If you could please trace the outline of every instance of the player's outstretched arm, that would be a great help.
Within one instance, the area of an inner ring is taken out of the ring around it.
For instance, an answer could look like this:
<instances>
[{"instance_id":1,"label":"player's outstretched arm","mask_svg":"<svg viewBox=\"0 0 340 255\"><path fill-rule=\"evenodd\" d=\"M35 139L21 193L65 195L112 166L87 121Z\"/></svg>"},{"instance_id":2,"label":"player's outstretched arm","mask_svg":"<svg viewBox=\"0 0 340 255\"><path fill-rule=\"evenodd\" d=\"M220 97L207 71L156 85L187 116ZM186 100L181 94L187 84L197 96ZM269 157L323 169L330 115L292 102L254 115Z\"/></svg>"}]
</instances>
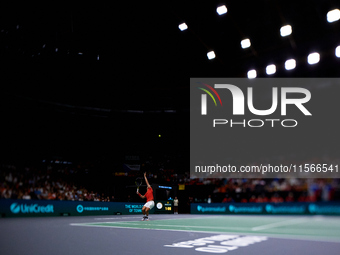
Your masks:
<instances>
[{"instance_id":1,"label":"player's outstretched arm","mask_svg":"<svg viewBox=\"0 0 340 255\"><path fill-rule=\"evenodd\" d=\"M151 187L148 181L146 175L146 171L144 174L145 181L148 187Z\"/></svg>"}]
</instances>

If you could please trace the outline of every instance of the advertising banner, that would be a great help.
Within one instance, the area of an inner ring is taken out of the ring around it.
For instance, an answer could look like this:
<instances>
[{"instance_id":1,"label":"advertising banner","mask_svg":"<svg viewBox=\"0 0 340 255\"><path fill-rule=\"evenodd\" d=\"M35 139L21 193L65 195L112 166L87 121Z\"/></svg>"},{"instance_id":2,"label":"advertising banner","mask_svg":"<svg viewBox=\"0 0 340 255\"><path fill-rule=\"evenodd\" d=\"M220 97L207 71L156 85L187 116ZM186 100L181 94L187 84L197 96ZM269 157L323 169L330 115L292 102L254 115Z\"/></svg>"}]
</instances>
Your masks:
<instances>
[{"instance_id":1,"label":"advertising banner","mask_svg":"<svg viewBox=\"0 0 340 255\"><path fill-rule=\"evenodd\" d=\"M191 213L194 214L261 214L274 215L278 214L287 215L291 214L298 215L340 215L340 202L317 202L315 203L210 203L212 204L204 203L191 203Z\"/></svg>"},{"instance_id":2,"label":"advertising banner","mask_svg":"<svg viewBox=\"0 0 340 255\"><path fill-rule=\"evenodd\" d=\"M142 212L143 203L113 202L101 202L79 201L64 201L42 200L13 200L10 199L6 200L0 200L0 215L3 217L15 217L38 216L52 216L71 215L69 216L95 215L136 214L141 214ZM150 213L154 213L152 209Z\"/></svg>"},{"instance_id":3,"label":"advertising banner","mask_svg":"<svg viewBox=\"0 0 340 255\"><path fill-rule=\"evenodd\" d=\"M154 210L155 214L173 214L173 205L172 201L160 200L156 200Z\"/></svg>"}]
</instances>

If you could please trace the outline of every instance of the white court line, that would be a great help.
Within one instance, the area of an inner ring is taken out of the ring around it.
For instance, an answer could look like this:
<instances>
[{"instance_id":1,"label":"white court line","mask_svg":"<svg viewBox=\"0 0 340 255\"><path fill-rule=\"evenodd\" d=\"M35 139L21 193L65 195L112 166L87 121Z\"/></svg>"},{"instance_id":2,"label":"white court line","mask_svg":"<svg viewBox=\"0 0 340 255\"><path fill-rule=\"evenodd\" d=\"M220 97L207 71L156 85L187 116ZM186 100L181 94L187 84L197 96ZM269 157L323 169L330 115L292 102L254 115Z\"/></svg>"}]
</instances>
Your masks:
<instances>
[{"instance_id":1,"label":"white court line","mask_svg":"<svg viewBox=\"0 0 340 255\"><path fill-rule=\"evenodd\" d=\"M163 229L145 228L134 227L118 226L113 226L91 225L85 225L89 223L72 223L69 225L74 226L91 227L112 228L125 229L142 230L154 231L152 230L159 231L184 232L196 233L219 234L224 233L222 232L214 231L210 231L188 230ZM312 241L321 242L336 243L340 243L340 240L329 240L321 238L323 240L317 239L319 237L309 236L305 236L305 237L298 235L273 234L265 233L267 234L257 233L255 234L258 236L262 236L279 239L293 240L302 241ZM252 236L251 233L247 232L238 232L237 234L239 235ZM236 233L230 232L234 235ZM98 224L98 222L96 223L92 223L94 224Z\"/></svg>"},{"instance_id":2,"label":"white court line","mask_svg":"<svg viewBox=\"0 0 340 255\"><path fill-rule=\"evenodd\" d=\"M89 226L87 225L94 226L99 226L96 224L121 224L138 225L142 224L146 226L155 227L171 227L198 228L203 229L201 228L210 229L214 229L237 230L250 231L250 229L249 228L239 227L228 227L210 226L212 227L206 226L191 226L179 225L175 225L155 224L151 224L139 222L119 221L115 222L102 222L82 223L71 223L71 225L73 225L78 226L76 225L84 226L82 225Z\"/></svg>"},{"instance_id":3,"label":"white court line","mask_svg":"<svg viewBox=\"0 0 340 255\"><path fill-rule=\"evenodd\" d=\"M120 219L128 219L137 218L141 218L141 216L137 216L139 217L117 217L103 218L95 218L95 220L102 220L115 219L113 220Z\"/></svg>"},{"instance_id":4,"label":"white court line","mask_svg":"<svg viewBox=\"0 0 340 255\"><path fill-rule=\"evenodd\" d=\"M127 229L144 230L149 230L166 231L185 232L205 233L208 233L221 234L221 232L211 231L206 231L190 230L186 230L164 229L146 228L134 227L120 226L116 226L90 225L91 223L71 223L70 225L73 226L79 226L90 227L94 227L113 228L123 228ZM117 222L107 222L110 223L119 223ZM99 224L97 223L92 223L93 224ZM250 234L248 233L247 233L248 235Z\"/></svg>"},{"instance_id":5,"label":"white court line","mask_svg":"<svg viewBox=\"0 0 340 255\"><path fill-rule=\"evenodd\" d=\"M255 231L256 231L268 229L284 226L294 225L299 224L306 223L304 222L310 221L310 219L304 218L297 218L288 220L285 221L277 222L260 226L254 227L250 230Z\"/></svg>"},{"instance_id":6,"label":"white court line","mask_svg":"<svg viewBox=\"0 0 340 255\"><path fill-rule=\"evenodd\" d=\"M182 219L187 220L205 219L210 218L223 218L224 216L217 216L212 215L214 216L199 216L190 218L184 217L176 217L165 219L154 217L153 216L153 221L163 221L180 220ZM125 219L129 219L136 218L141 219L142 217L143 216L138 216L137 218L136 216L130 217L125 216L121 217L117 217L101 218L93 218L96 220L108 220ZM148 216L151 218L152 218L152 216ZM126 222L128 222L127 220Z\"/></svg>"},{"instance_id":7,"label":"white court line","mask_svg":"<svg viewBox=\"0 0 340 255\"><path fill-rule=\"evenodd\" d=\"M176 227L193 228L197 228L214 229L224 229L237 230L241 230L245 231L250 229L249 228L243 227L229 227L211 226L193 226L177 225L173 225L155 224L144 224L148 226L163 227ZM125 222L116 222L114 223L121 224L127 224L138 225L143 224L145 223Z\"/></svg>"}]
</instances>

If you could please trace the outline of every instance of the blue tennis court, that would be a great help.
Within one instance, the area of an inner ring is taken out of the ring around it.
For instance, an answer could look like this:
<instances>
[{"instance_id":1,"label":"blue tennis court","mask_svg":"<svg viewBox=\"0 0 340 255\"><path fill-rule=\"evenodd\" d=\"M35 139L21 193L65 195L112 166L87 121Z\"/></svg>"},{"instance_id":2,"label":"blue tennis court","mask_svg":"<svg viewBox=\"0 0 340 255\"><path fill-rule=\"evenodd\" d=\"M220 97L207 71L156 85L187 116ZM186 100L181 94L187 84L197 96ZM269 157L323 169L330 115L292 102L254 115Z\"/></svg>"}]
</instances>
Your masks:
<instances>
[{"instance_id":1,"label":"blue tennis court","mask_svg":"<svg viewBox=\"0 0 340 255\"><path fill-rule=\"evenodd\" d=\"M340 219L336 217L312 216L255 216L175 215L151 215L150 221L142 221L138 215L125 216L121 215L114 216L59 217L19 218L6 218L0 219L1 232L0 237L0 244L2 248L2 254L120 254L193 254L216 253L243 254L247 253L258 254L339 254L340 246Z\"/></svg>"}]
</instances>

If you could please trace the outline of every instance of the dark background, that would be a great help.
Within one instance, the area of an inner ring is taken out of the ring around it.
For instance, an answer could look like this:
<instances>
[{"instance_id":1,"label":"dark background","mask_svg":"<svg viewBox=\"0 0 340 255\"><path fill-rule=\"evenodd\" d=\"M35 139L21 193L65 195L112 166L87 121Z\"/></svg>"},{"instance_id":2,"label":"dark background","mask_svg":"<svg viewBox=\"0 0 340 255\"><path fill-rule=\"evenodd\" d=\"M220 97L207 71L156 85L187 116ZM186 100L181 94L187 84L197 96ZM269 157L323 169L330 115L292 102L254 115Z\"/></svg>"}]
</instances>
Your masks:
<instances>
[{"instance_id":1,"label":"dark background","mask_svg":"<svg viewBox=\"0 0 340 255\"><path fill-rule=\"evenodd\" d=\"M216 8L221 1L190 2L174 1L154 4L148 3L122 2L110 4L46 4L40 5L15 3L11 6L0 6L1 117L1 147L3 160L34 159L38 160L54 157L74 159L91 159L111 165L123 161L125 155L138 155L142 158L172 156L176 166L186 171L184 166L189 166L189 85L190 77L245 77L249 69L256 68L259 77L266 77L265 66L275 62L278 71L272 77L338 77L340 61L334 54L335 47L340 44L339 22L327 23L326 12L340 6L339 1L265 1L230 1L226 4L229 12L222 16L217 15ZM314 66L307 65L307 54L318 50L322 60ZM279 28L290 23L294 29L292 35L284 38L280 37ZM289 72L284 69L284 61L291 57L297 58L297 67ZM240 48L240 41L247 37L251 39L252 47L247 49ZM182 33L177 27L182 22L186 22L190 28ZM214 50L217 57L208 61L206 52Z\"/></svg>"}]
</instances>

